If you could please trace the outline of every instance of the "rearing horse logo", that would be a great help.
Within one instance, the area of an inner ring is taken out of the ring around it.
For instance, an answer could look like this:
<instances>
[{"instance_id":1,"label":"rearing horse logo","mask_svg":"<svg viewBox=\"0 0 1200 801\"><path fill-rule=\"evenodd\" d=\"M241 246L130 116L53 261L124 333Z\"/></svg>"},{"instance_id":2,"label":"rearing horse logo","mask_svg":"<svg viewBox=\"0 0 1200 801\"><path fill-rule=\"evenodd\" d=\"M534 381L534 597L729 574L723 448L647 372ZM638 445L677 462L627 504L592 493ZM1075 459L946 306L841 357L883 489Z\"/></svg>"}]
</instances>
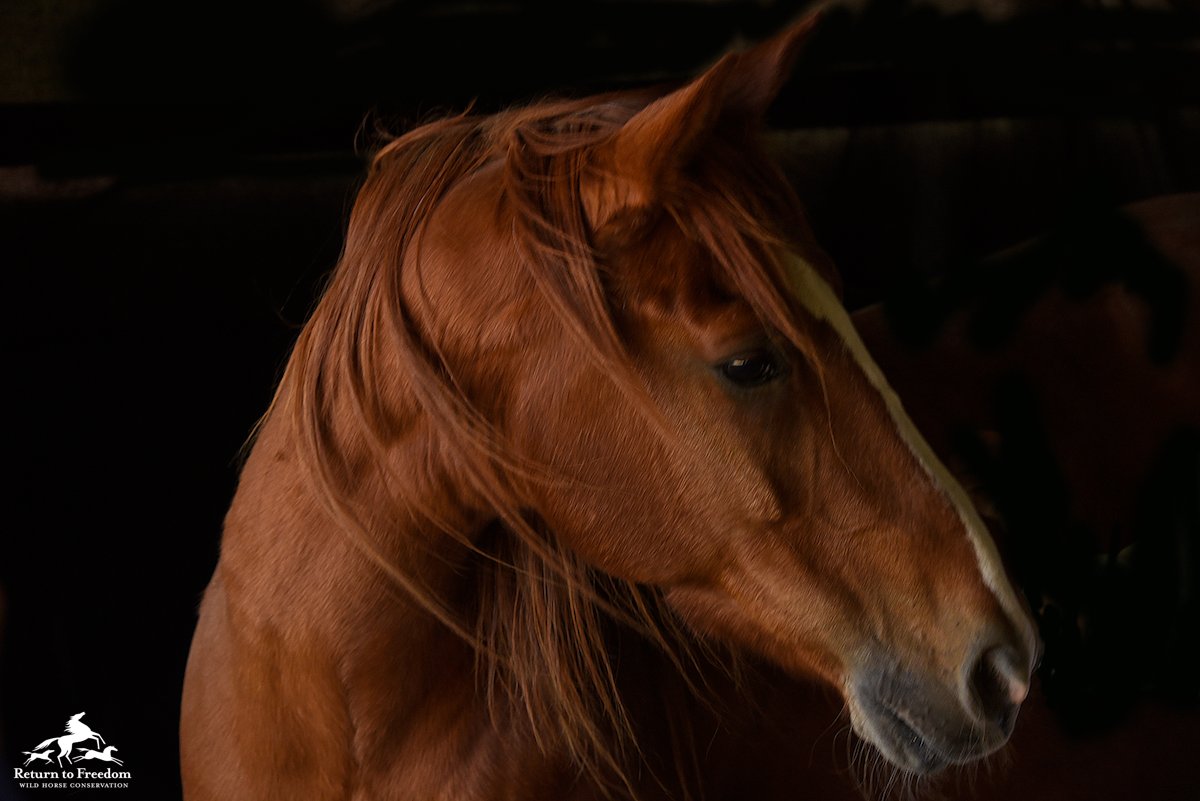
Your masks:
<instances>
[{"instance_id":1,"label":"rearing horse logo","mask_svg":"<svg viewBox=\"0 0 1200 801\"><path fill-rule=\"evenodd\" d=\"M70 754L75 744L94 739L99 746L104 744L103 738L80 720L86 712L81 712L70 717L65 726L66 734L58 737L45 740L33 748L34 753L52 744L57 744L59 751L56 757L59 767L62 767L62 758L66 758L69 764L73 762Z\"/></svg>"}]
</instances>

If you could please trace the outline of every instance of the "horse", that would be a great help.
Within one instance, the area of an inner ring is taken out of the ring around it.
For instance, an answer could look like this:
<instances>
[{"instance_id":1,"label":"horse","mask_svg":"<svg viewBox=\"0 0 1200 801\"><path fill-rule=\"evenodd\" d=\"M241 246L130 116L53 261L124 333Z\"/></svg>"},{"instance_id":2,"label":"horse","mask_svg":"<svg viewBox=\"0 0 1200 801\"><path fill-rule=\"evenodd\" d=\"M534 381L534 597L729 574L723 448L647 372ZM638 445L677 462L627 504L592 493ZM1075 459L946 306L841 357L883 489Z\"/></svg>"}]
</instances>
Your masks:
<instances>
[{"instance_id":1,"label":"horse","mask_svg":"<svg viewBox=\"0 0 1200 801\"><path fill-rule=\"evenodd\" d=\"M80 720L86 712L82 712L70 717L65 727L66 734L60 737L47 739L35 746L33 750L37 751L53 743L58 745L59 751L55 759L61 768L61 758L66 757L71 762L70 754L74 744L94 738L99 746L105 743L100 735L92 730Z\"/></svg>"},{"instance_id":2,"label":"horse","mask_svg":"<svg viewBox=\"0 0 1200 801\"><path fill-rule=\"evenodd\" d=\"M27 759L23 766L27 766L34 761L39 760L49 763L51 760L52 749L43 752L29 751L23 751L22 753L27 755Z\"/></svg>"},{"instance_id":3,"label":"horse","mask_svg":"<svg viewBox=\"0 0 1200 801\"><path fill-rule=\"evenodd\" d=\"M729 54L683 87L539 102L488 116L465 113L421 125L378 149L352 210L343 254L289 359L274 398L256 429L224 527L219 561L201 602L181 702L181 773L186 799L399 799L794 798L806 780L794 769L811 746L792 725L833 693L857 735L902 776L923 777L994 754L1008 740L1039 654L1037 633L976 508L915 428L859 338L839 298L836 270L814 241L794 192L758 143L764 117L813 25L811 17L743 53Z\"/></svg>"},{"instance_id":4,"label":"horse","mask_svg":"<svg viewBox=\"0 0 1200 801\"><path fill-rule=\"evenodd\" d=\"M82 755L76 758L76 762L83 759L94 759L104 761L113 762L119 765L123 765L123 761L112 755L112 752L118 750L115 746L108 746L101 752L87 748Z\"/></svg>"}]
</instances>

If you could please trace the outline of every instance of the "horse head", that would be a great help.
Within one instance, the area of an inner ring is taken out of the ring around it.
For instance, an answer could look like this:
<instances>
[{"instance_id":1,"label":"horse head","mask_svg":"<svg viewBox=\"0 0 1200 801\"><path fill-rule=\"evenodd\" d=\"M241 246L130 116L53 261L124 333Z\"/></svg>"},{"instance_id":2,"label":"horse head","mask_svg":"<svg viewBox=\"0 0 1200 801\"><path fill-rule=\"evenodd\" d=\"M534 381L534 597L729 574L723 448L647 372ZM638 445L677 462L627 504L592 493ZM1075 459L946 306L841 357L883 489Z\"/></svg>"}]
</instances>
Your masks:
<instances>
[{"instance_id":1,"label":"horse head","mask_svg":"<svg viewBox=\"0 0 1200 801\"><path fill-rule=\"evenodd\" d=\"M726 57L688 85L653 100L634 94L537 106L484 119L461 117L419 129L382 149L356 204L341 268L300 343L292 370L313 464L334 432L312 422L325 408L343 408L361 453L424 466L394 492L416 513L478 550L488 520L497 520L526 550L554 566L526 599L531 606L582 570L650 592L698 636L737 645L799 676L823 679L842 692L855 730L898 766L919 774L982 757L1007 741L1038 651L1035 632L976 510L912 424L855 332L837 294L836 276L810 234L795 196L757 143L765 112L783 83L810 24L804 22L752 50ZM372 387L351 379L339 396L330 391L328 354L340 349L355 375L382 375ZM486 621L473 632L495 646L502 632ZM422 501L432 486L450 500L434 508ZM440 616L438 598L422 602Z\"/></svg>"}]
</instances>

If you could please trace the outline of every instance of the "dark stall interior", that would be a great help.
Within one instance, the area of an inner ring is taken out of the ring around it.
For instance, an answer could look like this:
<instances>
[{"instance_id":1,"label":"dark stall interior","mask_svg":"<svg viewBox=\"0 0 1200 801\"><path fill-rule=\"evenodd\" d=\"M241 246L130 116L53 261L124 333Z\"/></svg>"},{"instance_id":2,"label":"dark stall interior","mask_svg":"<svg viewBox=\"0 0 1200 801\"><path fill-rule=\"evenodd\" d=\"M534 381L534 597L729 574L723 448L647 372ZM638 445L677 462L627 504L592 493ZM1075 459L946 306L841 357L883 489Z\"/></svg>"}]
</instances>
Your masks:
<instances>
[{"instance_id":1,"label":"dark stall interior","mask_svg":"<svg viewBox=\"0 0 1200 801\"><path fill-rule=\"evenodd\" d=\"M289 347L332 266L361 171L381 135L469 105L485 112L526 100L683 80L731 46L762 38L802 13L808 4L783 0L500 2L141 0L15 0L0 7L0 263L6 279L3 344L8 392L6 523L0 546L0 766L19 765L20 753L78 711L124 749L136 779L125 798L178 798L177 706L196 605L217 558L221 520L235 487L240 447L269 400ZM1106 210L1158 195L1200 191L1200 6L1188 0L994 0L860 0L827 9L826 19L771 113L771 141L810 212L815 234L840 268L850 309L888 300L897 319L927 312L932 285L974 275L988 255L1040 235L1070 237L1069 258L1108 264L1133 250ZM1198 441L1184 437L1162 458L1153 515L1138 519L1172 532L1144 547L1153 559L1117 560L1127 541L1104 531L1096 548L1018 547L1027 592L1056 588L1056 603L1040 611L1047 652L1042 678L1060 724L1080 737L1118 727L1138 704L1152 702L1187 711L1200 701ZM975 462L1014 524L1053 506L1054 469L1038 472L1041 442L1032 436L1002 458ZM1195 716L1173 736L1200 745ZM0 798L24 798L5 778ZM1179 776L1180 799L1200 786Z\"/></svg>"}]
</instances>

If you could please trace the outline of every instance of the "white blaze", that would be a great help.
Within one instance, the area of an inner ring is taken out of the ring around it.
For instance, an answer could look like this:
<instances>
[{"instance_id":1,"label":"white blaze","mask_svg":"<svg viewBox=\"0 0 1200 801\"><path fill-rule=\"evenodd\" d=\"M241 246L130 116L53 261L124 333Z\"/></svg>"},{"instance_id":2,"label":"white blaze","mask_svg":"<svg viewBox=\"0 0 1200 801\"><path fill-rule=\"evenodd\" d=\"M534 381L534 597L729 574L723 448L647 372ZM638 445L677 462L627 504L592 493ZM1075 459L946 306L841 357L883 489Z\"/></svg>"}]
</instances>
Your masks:
<instances>
[{"instance_id":1,"label":"white blaze","mask_svg":"<svg viewBox=\"0 0 1200 801\"><path fill-rule=\"evenodd\" d=\"M1025 638L1032 640L1033 636L1028 618L1006 575L994 541L964 489L941 462L906 413L898 397L869 353L853 325L851 318L830 286L813 267L796 254L789 252L784 255L784 263L800 301L813 316L826 322L834 328L871 384L880 394L900 436L936 486L955 508L974 550L983 580Z\"/></svg>"}]
</instances>

